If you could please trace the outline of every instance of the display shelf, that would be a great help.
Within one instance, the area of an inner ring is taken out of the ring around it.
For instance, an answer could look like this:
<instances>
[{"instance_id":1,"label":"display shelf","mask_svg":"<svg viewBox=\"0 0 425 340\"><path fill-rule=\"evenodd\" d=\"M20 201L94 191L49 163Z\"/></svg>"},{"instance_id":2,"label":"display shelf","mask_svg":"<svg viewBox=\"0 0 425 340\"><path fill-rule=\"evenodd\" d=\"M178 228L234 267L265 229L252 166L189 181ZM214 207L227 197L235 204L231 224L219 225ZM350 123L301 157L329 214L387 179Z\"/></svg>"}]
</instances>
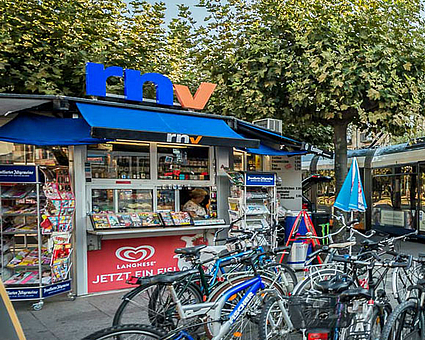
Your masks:
<instances>
[{"instance_id":1,"label":"display shelf","mask_svg":"<svg viewBox=\"0 0 425 340\"><path fill-rule=\"evenodd\" d=\"M234 225L233 231L255 229L269 229L277 220L277 203L276 180L276 174L272 173L252 172L226 172L231 182L231 197L228 198L229 210L230 221L241 220ZM271 244L276 244L276 235L272 235L270 240Z\"/></svg>"},{"instance_id":2,"label":"display shelf","mask_svg":"<svg viewBox=\"0 0 425 340\"><path fill-rule=\"evenodd\" d=\"M13 231L7 231L3 232L3 235L34 235L34 234L37 235L38 231L39 230L29 230L25 231L17 231L11 232Z\"/></svg>"},{"instance_id":3,"label":"display shelf","mask_svg":"<svg viewBox=\"0 0 425 340\"><path fill-rule=\"evenodd\" d=\"M129 238L138 237L138 236L145 237L159 237L171 235L189 235L193 233L201 232L205 232L209 230L219 229L223 228L227 228L230 226L226 224L215 225L189 226L176 227L150 228L119 229L99 230L94 230L89 220L87 232L90 234L100 236L104 239Z\"/></svg>"},{"instance_id":4,"label":"display shelf","mask_svg":"<svg viewBox=\"0 0 425 340\"><path fill-rule=\"evenodd\" d=\"M57 246L66 247L61 241L66 233L68 242L71 234L63 231L69 230L68 220L71 221L75 203L71 190L70 180L67 168L61 167L50 168L35 166L20 166L10 165L1 167L3 173L14 173L15 179L10 176L4 177L0 176L0 191L2 198L0 202L0 218L1 244L5 241L9 244L8 249L2 248L2 264L1 277L5 284L6 290L11 300L40 300L33 305L34 309L41 308L44 298L53 295L70 290L70 280L68 276L71 265L69 256L70 252L63 248L57 250ZM45 178L47 182L41 183L40 178ZM57 284L58 278L64 282ZM45 176L40 176L41 171ZM46 195L41 195L43 190Z\"/></svg>"}]
</instances>

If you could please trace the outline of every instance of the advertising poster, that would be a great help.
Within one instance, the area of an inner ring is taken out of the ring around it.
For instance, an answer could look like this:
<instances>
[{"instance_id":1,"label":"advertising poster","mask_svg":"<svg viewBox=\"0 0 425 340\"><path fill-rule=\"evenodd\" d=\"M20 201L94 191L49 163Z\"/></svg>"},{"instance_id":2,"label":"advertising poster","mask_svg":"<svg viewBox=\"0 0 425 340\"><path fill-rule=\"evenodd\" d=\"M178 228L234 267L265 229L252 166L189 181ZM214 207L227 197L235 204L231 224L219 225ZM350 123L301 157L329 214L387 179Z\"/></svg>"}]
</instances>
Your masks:
<instances>
[{"instance_id":1,"label":"advertising poster","mask_svg":"<svg viewBox=\"0 0 425 340\"><path fill-rule=\"evenodd\" d=\"M301 156L295 156L291 157L283 156L271 156L271 171L276 173L278 177L280 177L282 181L277 183L277 189L278 197L280 197L280 203L283 208L287 210L298 211L302 209L302 192L301 183L302 179L301 162Z\"/></svg>"},{"instance_id":2,"label":"advertising poster","mask_svg":"<svg viewBox=\"0 0 425 340\"><path fill-rule=\"evenodd\" d=\"M175 235L177 236L171 236L129 239L103 240L101 250L88 251L88 289L89 293L105 291L132 287L125 282L132 276L151 276L167 272L180 270L185 268L187 264L176 256L174 249L180 247L185 247L207 243L201 235L187 236Z\"/></svg>"}]
</instances>

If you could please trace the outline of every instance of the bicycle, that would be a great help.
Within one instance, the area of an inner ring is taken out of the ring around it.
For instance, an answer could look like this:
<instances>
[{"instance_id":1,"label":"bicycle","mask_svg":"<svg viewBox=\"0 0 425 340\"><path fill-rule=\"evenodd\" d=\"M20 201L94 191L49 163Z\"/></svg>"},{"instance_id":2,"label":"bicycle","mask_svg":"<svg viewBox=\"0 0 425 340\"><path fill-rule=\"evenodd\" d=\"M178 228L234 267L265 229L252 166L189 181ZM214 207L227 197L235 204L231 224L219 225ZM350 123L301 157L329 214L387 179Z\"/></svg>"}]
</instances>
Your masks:
<instances>
[{"instance_id":1,"label":"bicycle","mask_svg":"<svg viewBox=\"0 0 425 340\"><path fill-rule=\"evenodd\" d=\"M245 279L248 275L252 275L252 271L242 267L237 259L252 256L264 250L262 247L238 252L230 251L218 253L210 252L214 257L205 261L200 261L200 253L206 246L200 246L176 249L176 253L185 258L195 269L174 287L180 299L186 304L190 304L218 299L217 293L212 294L217 288L221 291L220 286L228 287L236 284ZM148 323L155 326L160 325L165 328L172 329L177 327L178 321L177 315L171 313L172 308L172 298L163 285L143 285L143 278L133 277L126 282L139 286L123 296L122 301L113 318L113 325L139 323ZM272 262L260 257L260 261L254 265L263 267L262 274L267 277L267 284L274 286L279 285L278 289L286 294L290 293L297 282L296 274L286 265L276 265ZM225 239L231 242L239 242L244 239L252 237L247 233L244 237ZM213 265L207 274L204 269L204 264L214 261ZM234 266L228 271L224 270L230 266Z\"/></svg>"},{"instance_id":2,"label":"bicycle","mask_svg":"<svg viewBox=\"0 0 425 340\"><path fill-rule=\"evenodd\" d=\"M425 279L420 279L416 284L409 287L407 291L406 301L398 305L390 316L383 330L382 335L380 340L420 340L425 339ZM414 291L416 296L411 296ZM424 263L423 259L421 262Z\"/></svg>"},{"instance_id":3,"label":"bicycle","mask_svg":"<svg viewBox=\"0 0 425 340\"><path fill-rule=\"evenodd\" d=\"M267 292L266 285L263 281L267 279L257 272L255 263L260 256L271 255L275 254L282 249L275 249L271 251L260 253L248 259L236 259L246 263L253 267L254 277L246 280L222 292L219 299L215 301L209 302L190 304L183 304L179 298L173 285L186 277L184 276L190 275L192 271L161 274L153 277L147 277L142 279L144 285L163 284L169 290L176 308L180 320L184 320L185 324L170 332L163 339L172 339L177 340L185 338L189 340L193 340L192 333L198 329L200 325L204 325L206 333L214 340L228 339L234 337L240 339L246 334L249 339L252 334L255 339L255 334L249 333L241 333L252 323L250 311L255 311L264 297L264 293ZM112 339L121 339L121 334L137 334L142 333L154 339L161 337L163 333L155 327L150 325L146 326L134 325L119 325L95 333L86 337L84 340L106 339L107 336ZM235 295L242 295L237 304L229 311L225 310L226 305L233 300Z\"/></svg>"}]
</instances>

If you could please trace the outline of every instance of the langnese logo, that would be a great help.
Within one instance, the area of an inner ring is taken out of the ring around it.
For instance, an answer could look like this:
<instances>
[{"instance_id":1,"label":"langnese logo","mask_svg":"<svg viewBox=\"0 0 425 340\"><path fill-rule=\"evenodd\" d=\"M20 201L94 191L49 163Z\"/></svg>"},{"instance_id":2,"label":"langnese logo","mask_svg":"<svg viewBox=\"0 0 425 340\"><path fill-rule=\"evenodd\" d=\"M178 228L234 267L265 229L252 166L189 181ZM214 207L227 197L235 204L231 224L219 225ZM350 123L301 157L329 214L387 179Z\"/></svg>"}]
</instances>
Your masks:
<instances>
[{"instance_id":1,"label":"langnese logo","mask_svg":"<svg viewBox=\"0 0 425 340\"><path fill-rule=\"evenodd\" d=\"M128 246L122 247L117 249L115 254L117 258L123 261L135 263L133 262L139 262L143 260L147 260L151 258L155 253L155 248L151 246L145 245L141 245L143 246L135 247Z\"/></svg>"}]
</instances>

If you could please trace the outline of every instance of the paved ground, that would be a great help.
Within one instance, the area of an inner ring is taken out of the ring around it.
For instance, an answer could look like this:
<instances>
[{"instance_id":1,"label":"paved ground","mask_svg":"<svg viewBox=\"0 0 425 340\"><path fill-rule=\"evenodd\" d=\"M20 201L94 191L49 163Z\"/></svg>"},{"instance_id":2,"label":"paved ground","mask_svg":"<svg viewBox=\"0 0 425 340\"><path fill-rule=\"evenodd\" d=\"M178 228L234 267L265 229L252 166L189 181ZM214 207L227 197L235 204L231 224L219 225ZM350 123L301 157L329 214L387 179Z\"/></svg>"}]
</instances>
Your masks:
<instances>
[{"instance_id":1,"label":"paved ground","mask_svg":"<svg viewBox=\"0 0 425 340\"><path fill-rule=\"evenodd\" d=\"M15 308L24 330L27 340L79 340L91 333L110 325L114 314L119 304L123 292L92 296L78 297L74 302L67 299L66 295L60 296L47 300L41 311L33 311L30 303L24 302L14 303ZM403 251L416 255L420 252L425 252L425 244L419 243L406 242L402 246Z\"/></svg>"}]
</instances>

